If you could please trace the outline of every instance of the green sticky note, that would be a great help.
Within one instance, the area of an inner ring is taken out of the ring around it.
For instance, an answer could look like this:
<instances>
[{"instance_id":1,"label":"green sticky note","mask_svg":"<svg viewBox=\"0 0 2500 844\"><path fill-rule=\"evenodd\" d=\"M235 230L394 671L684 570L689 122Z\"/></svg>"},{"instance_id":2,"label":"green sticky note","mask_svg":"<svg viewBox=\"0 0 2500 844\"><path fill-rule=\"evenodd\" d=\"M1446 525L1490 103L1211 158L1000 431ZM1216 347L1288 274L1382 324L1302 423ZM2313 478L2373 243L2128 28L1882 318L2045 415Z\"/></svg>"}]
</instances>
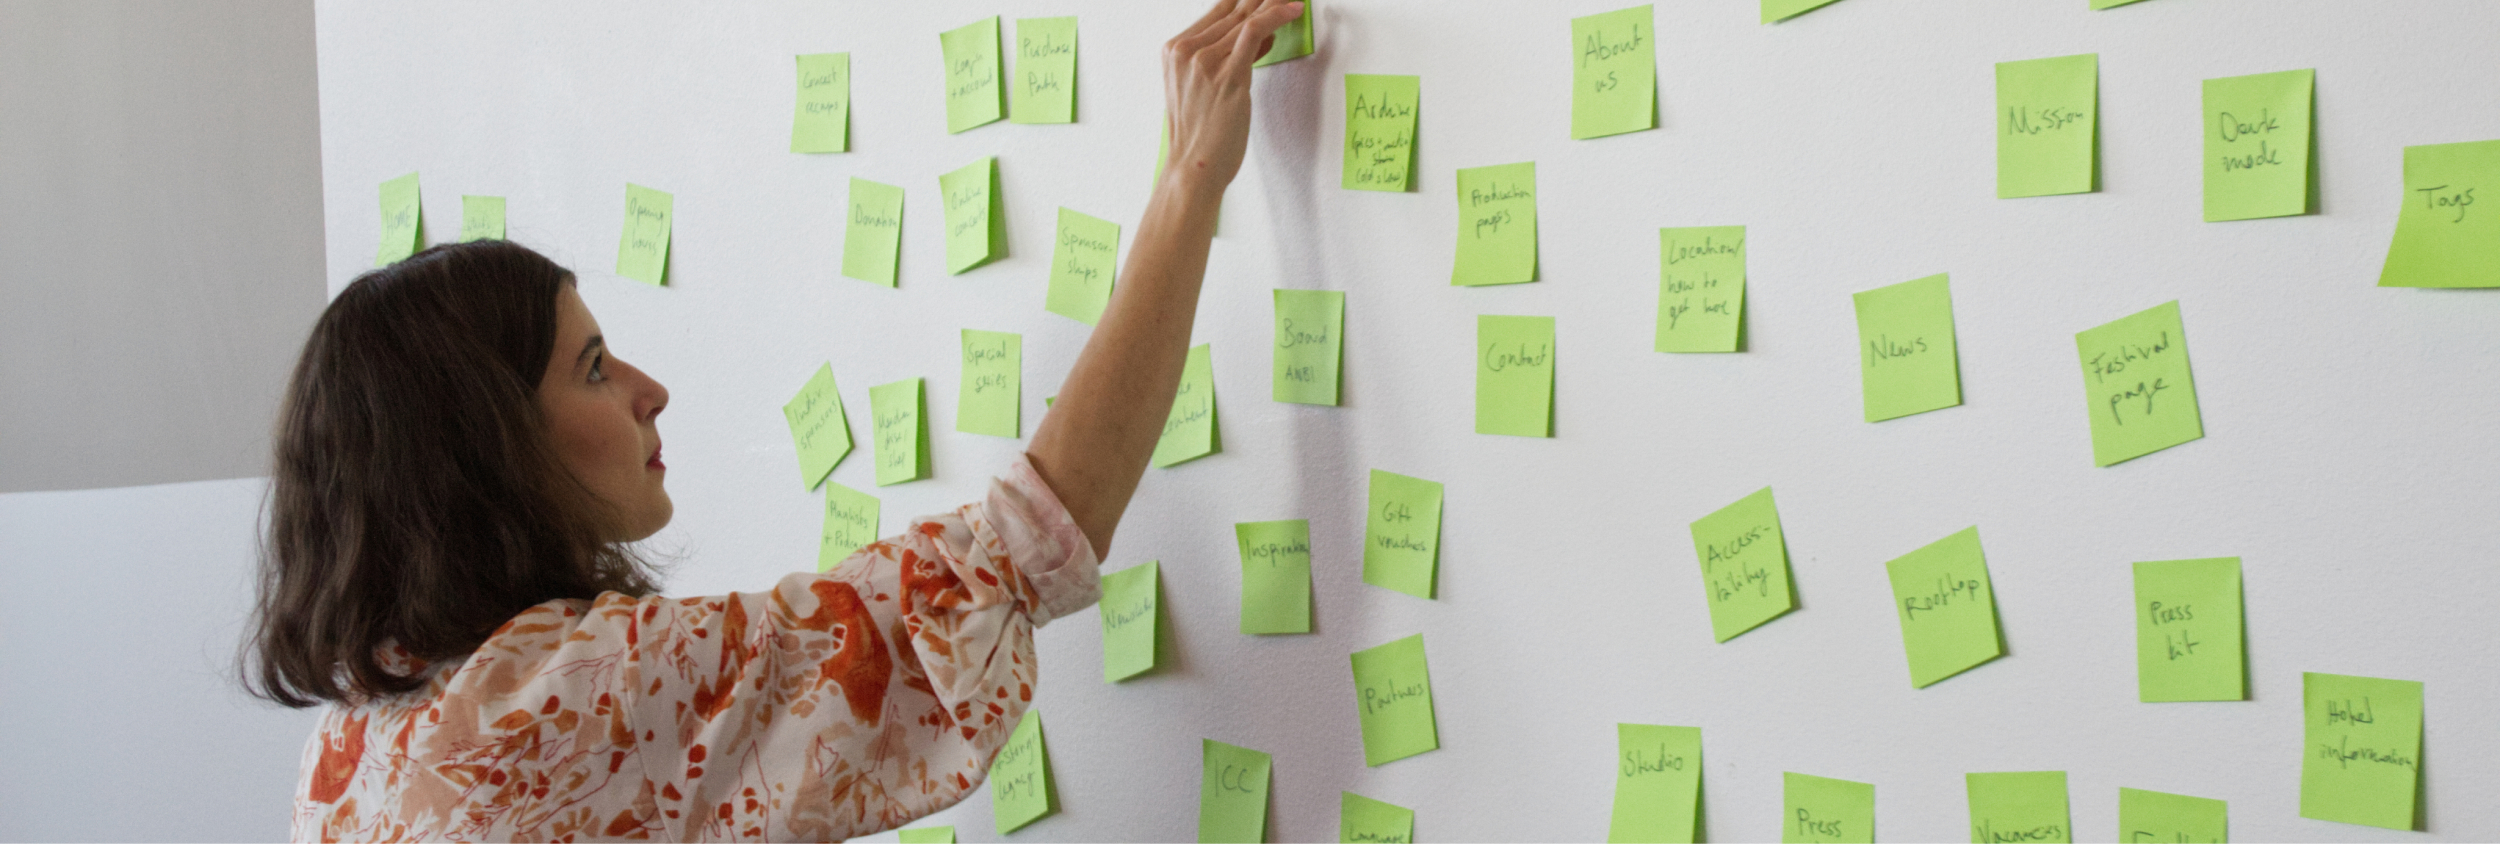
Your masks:
<instances>
[{"instance_id":1,"label":"green sticky note","mask_svg":"<svg viewBox=\"0 0 2500 844\"><path fill-rule=\"evenodd\" d=\"M1607 840L1611 842L1692 842L1698 840L1698 816L1701 780L1701 736L1699 728L1619 723L1618 728L1618 774Z\"/></svg>"},{"instance_id":2,"label":"green sticky note","mask_svg":"<svg viewBox=\"0 0 2500 844\"><path fill-rule=\"evenodd\" d=\"M1405 75L1347 74L1344 78L1346 110L1342 187L1346 189L1403 192L1413 189L1414 151L1419 103L1419 76Z\"/></svg>"},{"instance_id":3,"label":"green sticky note","mask_svg":"<svg viewBox=\"0 0 2500 844\"><path fill-rule=\"evenodd\" d=\"M1771 488L1765 487L1695 522L1690 527L1706 589L1706 596L1714 638L1721 643L1790 611L1794 607L1787 554Z\"/></svg>"},{"instance_id":4,"label":"green sticky note","mask_svg":"<svg viewBox=\"0 0 2500 844\"><path fill-rule=\"evenodd\" d=\"M2303 674L2305 741L2301 779L2300 813L2301 817L2401 830L2414 830L2423 724L2423 686L2420 682L2307 672Z\"/></svg>"},{"instance_id":5,"label":"green sticky note","mask_svg":"<svg viewBox=\"0 0 2500 844\"><path fill-rule=\"evenodd\" d=\"M1046 310L1091 325L1097 324L1109 301L1117 271L1117 249L1121 231L1118 224L1062 207L1058 210L1057 233L1046 294Z\"/></svg>"},{"instance_id":6,"label":"green sticky note","mask_svg":"<svg viewBox=\"0 0 2500 844\"><path fill-rule=\"evenodd\" d=\"M1862 363L1865 421L1874 422L1960 405L1961 399L1948 275L1940 274L1854 294Z\"/></svg>"},{"instance_id":7,"label":"green sticky note","mask_svg":"<svg viewBox=\"0 0 2500 844\"><path fill-rule=\"evenodd\" d=\"M2142 702L2246 700L2242 575L2238 557L2134 563L2135 614L2137 619L2139 695Z\"/></svg>"},{"instance_id":8,"label":"green sticky note","mask_svg":"<svg viewBox=\"0 0 2500 844\"><path fill-rule=\"evenodd\" d=\"M904 190L900 187L853 177L849 181L848 204L842 270L845 277L896 287Z\"/></svg>"},{"instance_id":9,"label":"green sticky note","mask_svg":"<svg viewBox=\"0 0 2500 844\"><path fill-rule=\"evenodd\" d=\"M1998 842L2072 842L2066 775L2063 771L1972 773L1965 775L1973 844L1994 844Z\"/></svg>"},{"instance_id":10,"label":"green sticky note","mask_svg":"<svg viewBox=\"0 0 2500 844\"><path fill-rule=\"evenodd\" d=\"M2203 81L2204 143L2204 219L2209 222L2300 215L2312 211L2315 178L2311 150L2313 137L2314 70L2305 69Z\"/></svg>"},{"instance_id":11,"label":"green sticky note","mask_svg":"<svg viewBox=\"0 0 2500 844\"><path fill-rule=\"evenodd\" d=\"M1315 50L1315 40L1313 27L1313 8L1316 4L1315 0L1304 0L1304 9L1299 16L1274 32L1271 47L1252 63L1254 67L1261 67L1310 55Z\"/></svg>"},{"instance_id":12,"label":"green sticky note","mask_svg":"<svg viewBox=\"0 0 2500 844\"><path fill-rule=\"evenodd\" d=\"M2220 800L2121 787L2119 791L2119 840L2129 842L2223 842L2228 841L2227 802Z\"/></svg>"},{"instance_id":13,"label":"green sticky note","mask_svg":"<svg viewBox=\"0 0 2500 844\"><path fill-rule=\"evenodd\" d=\"M1746 284L1745 227L1739 226L1660 228L1660 292L1654 350L1664 353L1683 352L1703 353L1740 351Z\"/></svg>"},{"instance_id":14,"label":"green sticky note","mask_svg":"<svg viewBox=\"0 0 2500 844\"><path fill-rule=\"evenodd\" d=\"M616 271L619 275L654 285L665 285L673 212L673 196L668 193L629 183L627 187L624 222L618 252Z\"/></svg>"},{"instance_id":15,"label":"green sticky note","mask_svg":"<svg viewBox=\"0 0 2500 844\"><path fill-rule=\"evenodd\" d=\"M1307 519L1236 523L1236 536L1242 564L1242 586L1239 630L1246 635L1310 633L1311 588L1309 531Z\"/></svg>"},{"instance_id":16,"label":"green sticky note","mask_svg":"<svg viewBox=\"0 0 2500 844\"><path fill-rule=\"evenodd\" d=\"M2086 388L2095 465L2107 466L2201 438L2201 419L2176 300L2076 334L2076 341Z\"/></svg>"},{"instance_id":17,"label":"green sticky note","mask_svg":"<svg viewBox=\"0 0 2500 844\"><path fill-rule=\"evenodd\" d=\"M1202 776L1197 839L1201 843L1238 844L1258 844L1265 841L1267 808L1272 759L1268 753L1202 738Z\"/></svg>"},{"instance_id":18,"label":"green sticky note","mask_svg":"<svg viewBox=\"0 0 2500 844\"><path fill-rule=\"evenodd\" d=\"M1784 800L1782 842L1809 842L1841 844L1871 844L1874 840L1874 788L1873 784L1787 772L1783 772Z\"/></svg>"},{"instance_id":19,"label":"green sticky note","mask_svg":"<svg viewBox=\"0 0 2500 844\"><path fill-rule=\"evenodd\" d=\"M797 153L846 153L851 90L850 53L797 55L796 98L789 151Z\"/></svg>"},{"instance_id":20,"label":"green sticky note","mask_svg":"<svg viewBox=\"0 0 2500 844\"><path fill-rule=\"evenodd\" d=\"M852 442L845 412L829 363L821 365L792 400L785 404L784 411L796 449L803 487L811 489L826 478L829 473L851 450Z\"/></svg>"},{"instance_id":21,"label":"green sticky note","mask_svg":"<svg viewBox=\"0 0 2500 844\"><path fill-rule=\"evenodd\" d=\"M938 826L897 829L898 844L956 844L955 828L950 825Z\"/></svg>"},{"instance_id":22,"label":"green sticky note","mask_svg":"<svg viewBox=\"0 0 2500 844\"><path fill-rule=\"evenodd\" d=\"M1021 334L964 329L962 333L962 378L958 401L957 431L1020 439Z\"/></svg>"},{"instance_id":23,"label":"green sticky note","mask_svg":"<svg viewBox=\"0 0 2500 844\"><path fill-rule=\"evenodd\" d=\"M1914 687L1924 687L2001 656L2002 642L1990 582L1976 527L1971 527L1886 563Z\"/></svg>"},{"instance_id":24,"label":"green sticky note","mask_svg":"<svg viewBox=\"0 0 2500 844\"><path fill-rule=\"evenodd\" d=\"M990 765L989 784L997 833L1004 835L1054 812L1056 807L1042 725L1037 711L1028 709L1008 739L1000 748Z\"/></svg>"},{"instance_id":25,"label":"green sticky note","mask_svg":"<svg viewBox=\"0 0 2500 844\"><path fill-rule=\"evenodd\" d=\"M987 157L940 177L946 227L947 270L951 274L958 274L1006 255L1003 197L999 191L998 165L995 157Z\"/></svg>"},{"instance_id":26,"label":"green sticky note","mask_svg":"<svg viewBox=\"0 0 2500 844\"><path fill-rule=\"evenodd\" d=\"M411 173L382 183L380 190L380 237L376 265L389 265L413 255L422 245L422 211L417 173Z\"/></svg>"},{"instance_id":27,"label":"green sticky note","mask_svg":"<svg viewBox=\"0 0 2500 844\"><path fill-rule=\"evenodd\" d=\"M504 197L463 195L462 200L463 212L460 238L461 242L485 240L502 240L506 238L506 226L505 217L506 201Z\"/></svg>"},{"instance_id":28,"label":"green sticky note","mask_svg":"<svg viewBox=\"0 0 2500 844\"><path fill-rule=\"evenodd\" d=\"M1787 19L1838 1L1836 0L1761 0L1760 7L1761 23L1767 24Z\"/></svg>"},{"instance_id":29,"label":"green sticky note","mask_svg":"<svg viewBox=\"0 0 2500 844\"><path fill-rule=\"evenodd\" d=\"M1367 766L1374 766L1438 749L1437 727L1422 635L1418 634L1351 654L1351 663L1357 695L1357 704Z\"/></svg>"},{"instance_id":30,"label":"green sticky note","mask_svg":"<svg viewBox=\"0 0 2500 844\"><path fill-rule=\"evenodd\" d=\"M910 378L871 388L876 484L882 486L926 478L931 475L923 379Z\"/></svg>"},{"instance_id":31,"label":"green sticky note","mask_svg":"<svg viewBox=\"0 0 2500 844\"><path fill-rule=\"evenodd\" d=\"M1375 469L1370 471L1363 563L1363 579L1367 583L1427 599L1434 599L1437 580L1437 556L1444 488L1441 483Z\"/></svg>"},{"instance_id":32,"label":"green sticky note","mask_svg":"<svg viewBox=\"0 0 2500 844\"><path fill-rule=\"evenodd\" d=\"M1461 169L1457 171L1458 230L1452 284L1460 287L1535 282L1538 268L1535 166L1532 161L1513 164Z\"/></svg>"},{"instance_id":33,"label":"green sticky note","mask_svg":"<svg viewBox=\"0 0 2500 844\"><path fill-rule=\"evenodd\" d=\"M1159 467L1169 467L1221 451L1210 345L1201 344L1189 350L1173 404L1152 456L1152 465Z\"/></svg>"},{"instance_id":34,"label":"green sticky note","mask_svg":"<svg viewBox=\"0 0 2500 844\"><path fill-rule=\"evenodd\" d=\"M1011 122L1025 124L1075 123L1077 58L1077 17L1019 18L1016 28L1016 64L1011 92Z\"/></svg>"},{"instance_id":35,"label":"green sticky note","mask_svg":"<svg viewBox=\"0 0 2500 844\"><path fill-rule=\"evenodd\" d=\"M1004 116L1005 96L1001 76L999 17L993 16L940 34L945 66L946 102L948 133L957 133L1000 120Z\"/></svg>"},{"instance_id":36,"label":"green sticky note","mask_svg":"<svg viewBox=\"0 0 2500 844\"><path fill-rule=\"evenodd\" d=\"M2500 140L2405 147L2403 158L2405 196L2379 285L2411 287L2500 287L2500 212L2472 211L2478 189L2500 185Z\"/></svg>"},{"instance_id":37,"label":"green sticky note","mask_svg":"<svg viewBox=\"0 0 2500 844\"><path fill-rule=\"evenodd\" d=\"M2140 2L2142 0L2090 0L2090 8L2095 10L2108 9Z\"/></svg>"},{"instance_id":38,"label":"green sticky note","mask_svg":"<svg viewBox=\"0 0 2500 844\"><path fill-rule=\"evenodd\" d=\"M1479 315L1478 322L1475 428L1477 433L1538 437L1552 437L1555 329L1553 317Z\"/></svg>"},{"instance_id":39,"label":"green sticky note","mask_svg":"<svg viewBox=\"0 0 2500 844\"><path fill-rule=\"evenodd\" d=\"M879 541L879 502L876 498L838 483L827 481L824 485L826 494L824 519L820 535L818 571L828 571L860 549Z\"/></svg>"},{"instance_id":40,"label":"green sticky note","mask_svg":"<svg viewBox=\"0 0 2500 844\"><path fill-rule=\"evenodd\" d=\"M2001 198L2084 193L2097 190L2097 53L1997 63L1997 196Z\"/></svg>"},{"instance_id":41,"label":"green sticky note","mask_svg":"<svg viewBox=\"0 0 2500 844\"><path fill-rule=\"evenodd\" d=\"M1413 812L1409 809L1348 792L1341 792L1340 842L1413 842Z\"/></svg>"},{"instance_id":42,"label":"green sticky note","mask_svg":"<svg viewBox=\"0 0 2500 844\"><path fill-rule=\"evenodd\" d=\"M1290 290L1280 289L1273 291L1275 318L1272 399L1279 402L1334 406L1338 404L1344 308L1344 293L1335 291Z\"/></svg>"},{"instance_id":43,"label":"green sticky note","mask_svg":"<svg viewBox=\"0 0 2500 844\"><path fill-rule=\"evenodd\" d=\"M1139 675L1154 668L1157 663L1157 631L1159 607L1159 561L1150 561L1119 571L1100 575L1101 595L1099 605L1102 625L1104 678L1107 684Z\"/></svg>"},{"instance_id":44,"label":"green sticky note","mask_svg":"<svg viewBox=\"0 0 2500 844\"><path fill-rule=\"evenodd\" d=\"M1652 129L1656 126L1655 36L1652 5L1645 5L1572 19L1572 42L1574 57L1571 138L1586 139Z\"/></svg>"}]
</instances>

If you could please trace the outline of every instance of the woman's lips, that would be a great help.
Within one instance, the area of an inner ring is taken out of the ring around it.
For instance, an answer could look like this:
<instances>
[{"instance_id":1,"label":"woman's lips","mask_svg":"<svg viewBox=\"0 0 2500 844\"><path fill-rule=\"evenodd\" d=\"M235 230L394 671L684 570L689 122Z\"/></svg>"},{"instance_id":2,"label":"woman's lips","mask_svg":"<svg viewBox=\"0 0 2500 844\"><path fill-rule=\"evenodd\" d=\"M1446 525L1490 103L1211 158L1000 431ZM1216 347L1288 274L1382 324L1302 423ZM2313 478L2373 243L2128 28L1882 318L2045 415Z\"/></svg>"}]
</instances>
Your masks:
<instances>
[{"instance_id":1,"label":"woman's lips","mask_svg":"<svg viewBox=\"0 0 2500 844\"><path fill-rule=\"evenodd\" d=\"M666 467L661 458L661 449L656 447L646 463L647 468L659 470L665 470Z\"/></svg>"}]
</instances>

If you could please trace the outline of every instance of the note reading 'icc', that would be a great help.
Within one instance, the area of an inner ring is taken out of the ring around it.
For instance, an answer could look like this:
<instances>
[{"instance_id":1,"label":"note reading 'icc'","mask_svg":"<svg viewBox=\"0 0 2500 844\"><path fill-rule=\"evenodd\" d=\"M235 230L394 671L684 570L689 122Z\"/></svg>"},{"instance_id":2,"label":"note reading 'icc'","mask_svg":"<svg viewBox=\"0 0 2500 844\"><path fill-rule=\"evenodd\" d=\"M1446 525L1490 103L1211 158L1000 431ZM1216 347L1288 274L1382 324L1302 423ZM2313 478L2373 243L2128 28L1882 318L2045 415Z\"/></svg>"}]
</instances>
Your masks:
<instances>
[{"instance_id":1,"label":"note reading 'icc'","mask_svg":"<svg viewBox=\"0 0 2500 844\"><path fill-rule=\"evenodd\" d=\"M1266 753L1209 739L1202 739L1202 775L1197 840L1203 844L1260 844L1266 840L1266 812L1270 782L1272 758Z\"/></svg>"}]
</instances>

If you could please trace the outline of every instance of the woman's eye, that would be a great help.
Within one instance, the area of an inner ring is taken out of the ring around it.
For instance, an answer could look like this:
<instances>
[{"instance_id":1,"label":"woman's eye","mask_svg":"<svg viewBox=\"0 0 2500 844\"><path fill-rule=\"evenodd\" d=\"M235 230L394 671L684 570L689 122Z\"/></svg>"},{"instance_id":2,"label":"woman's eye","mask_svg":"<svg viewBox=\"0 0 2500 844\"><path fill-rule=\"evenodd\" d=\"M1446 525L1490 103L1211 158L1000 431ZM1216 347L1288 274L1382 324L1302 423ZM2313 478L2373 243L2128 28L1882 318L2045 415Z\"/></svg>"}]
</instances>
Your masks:
<instances>
[{"instance_id":1,"label":"woman's eye","mask_svg":"<svg viewBox=\"0 0 2500 844\"><path fill-rule=\"evenodd\" d=\"M589 382L594 383L603 382L606 378L603 371L604 355L594 358L589 371Z\"/></svg>"}]
</instances>

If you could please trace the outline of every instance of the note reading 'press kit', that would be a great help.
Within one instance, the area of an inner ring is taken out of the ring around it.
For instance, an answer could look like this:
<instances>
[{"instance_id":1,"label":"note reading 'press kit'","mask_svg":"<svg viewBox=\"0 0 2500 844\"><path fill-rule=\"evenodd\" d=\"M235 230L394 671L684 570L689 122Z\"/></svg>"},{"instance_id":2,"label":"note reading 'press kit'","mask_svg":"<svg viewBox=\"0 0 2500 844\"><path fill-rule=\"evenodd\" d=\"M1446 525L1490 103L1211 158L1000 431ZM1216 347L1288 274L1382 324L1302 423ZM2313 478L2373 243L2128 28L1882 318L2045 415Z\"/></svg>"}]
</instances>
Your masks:
<instances>
[{"instance_id":1,"label":"note reading 'press kit'","mask_svg":"<svg viewBox=\"0 0 2500 844\"><path fill-rule=\"evenodd\" d=\"M991 762L988 778L997 833L1004 835L1056 811L1055 789L1051 781L1049 760L1038 710L1028 709Z\"/></svg>"},{"instance_id":2,"label":"note reading 'press kit'","mask_svg":"<svg viewBox=\"0 0 2500 844\"><path fill-rule=\"evenodd\" d=\"M380 234L376 266L390 265L411 256L422 247L422 210L418 174L413 172L382 183L379 190L380 208Z\"/></svg>"},{"instance_id":3,"label":"note reading 'press kit'","mask_svg":"<svg viewBox=\"0 0 2500 844\"><path fill-rule=\"evenodd\" d=\"M1721 643L1790 611L1794 604L1789 562L1771 488L1765 487L1691 524L1690 528L1705 585L1709 616L1715 640Z\"/></svg>"},{"instance_id":4,"label":"note reading 'press kit'","mask_svg":"<svg viewBox=\"0 0 2500 844\"><path fill-rule=\"evenodd\" d=\"M1479 315L1477 329L1475 427L1476 433L1536 437L1552 437L1555 378L1555 325L1553 317Z\"/></svg>"},{"instance_id":5,"label":"note reading 'press kit'","mask_svg":"<svg viewBox=\"0 0 2500 844\"><path fill-rule=\"evenodd\" d=\"M1201 344L1189 350L1173 404L1151 458L1152 466L1168 467L1220 452L1221 446L1210 344Z\"/></svg>"},{"instance_id":6,"label":"note reading 'press kit'","mask_svg":"<svg viewBox=\"0 0 2500 844\"><path fill-rule=\"evenodd\" d=\"M1408 75L1347 74L1344 78L1346 114L1342 183L1344 189L1403 192L1413 189L1414 152L1419 104L1419 77Z\"/></svg>"},{"instance_id":7,"label":"note reading 'press kit'","mask_svg":"<svg viewBox=\"0 0 2500 844\"><path fill-rule=\"evenodd\" d=\"M2142 702L2235 701L2246 699L2244 632L2241 564L2237 557L2135 563L2133 568L2138 647L2139 698Z\"/></svg>"},{"instance_id":8,"label":"note reading 'press kit'","mask_svg":"<svg viewBox=\"0 0 2500 844\"><path fill-rule=\"evenodd\" d=\"M1746 229L1742 226L1660 228L1660 291L1654 350L1663 353L1723 353L1740 351L1746 286Z\"/></svg>"},{"instance_id":9,"label":"note reading 'press kit'","mask_svg":"<svg viewBox=\"0 0 2500 844\"><path fill-rule=\"evenodd\" d=\"M2097 190L2097 53L1997 63L1997 197L2008 198L2084 193Z\"/></svg>"},{"instance_id":10,"label":"note reading 'press kit'","mask_svg":"<svg viewBox=\"0 0 2500 844\"><path fill-rule=\"evenodd\" d=\"M1618 723L1618 773L1607 837L1608 842L1692 842L1697 840L1702 769L1700 728Z\"/></svg>"},{"instance_id":11,"label":"note reading 'press kit'","mask_svg":"<svg viewBox=\"0 0 2500 844\"><path fill-rule=\"evenodd\" d=\"M1309 526L1305 519L1236 523L1236 535L1242 568L1240 632L1251 635L1310 633L1311 590Z\"/></svg>"},{"instance_id":12,"label":"note reading 'press kit'","mask_svg":"<svg viewBox=\"0 0 2500 844\"><path fill-rule=\"evenodd\" d=\"M2075 335L2085 385L2095 465L2104 467L2202 438L2201 417L2184 338L2178 303L2174 300Z\"/></svg>"},{"instance_id":13,"label":"note reading 'press kit'","mask_svg":"<svg viewBox=\"0 0 2500 844\"><path fill-rule=\"evenodd\" d=\"M2060 771L1972 773L1965 775L1973 842L2072 842L2066 772Z\"/></svg>"},{"instance_id":14,"label":"note reading 'press kit'","mask_svg":"<svg viewBox=\"0 0 2500 844\"><path fill-rule=\"evenodd\" d=\"M1011 122L1022 124L1067 124L1076 121L1077 19L1071 16L1018 19L1016 26L1016 63L1011 91Z\"/></svg>"},{"instance_id":15,"label":"note reading 'press kit'","mask_svg":"<svg viewBox=\"0 0 2500 844\"><path fill-rule=\"evenodd\" d=\"M2119 791L2119 840L2131 842L2222 842L2228 840L2227 803L2221 800L2121 787Z\"/></svg>"},{"instance_id":16,"label":"note reading 'press kit'","mask_svg":"<svg viewBox=\"0 0 2500 844\"><path fill-rule=\"evenodd\" d=\"M1204 844L1260 844L1266 840L1266 813L1273 757L1266 753L1209 739L1202 739L1202 778L1196 840Z\"/></svg>"},{"instance_id":17,"label":"note reading 'press kit'","mask_svg":"<svg viewBox=\"0 0 2500 844\"><path fill-rule=\"evenodd\" d=\"M1535 168L1533 161L1512 164L1460 169L1457 174L1458 229L1452 280L1454 286L1500 285L1536 281L1539 268Z\"/></svg>"},{"instance_id":18,"label":"note reading 'press kit'","mask_svg":"<svg viewBox=\"0 0 2500 844\"><path fill-rule=\"evenodd\" d=\"M1006 93L1002 84L1003 67L1000 58L1000 21L994 16L940 34L945 68L944 75L948 133L958 133L999 120L1004 116Z\"/></svg>"},{"instance_id":19,"label":"note reading 'press kit'","mask_svg":"<svg viewBox=\"0 0 2500 844\"><path fill-rule=\"evenodd\" d=\"M1108 304L1116 277L1118 246L1121 230L1118 224L1062 207L1058 212L1052 263L1046 291L1045 310L1091 325L1097 324Z\"/></svg>"},{"instance_id":20,"label":"note reading 'press kit'","mask_svg":"<svg viewBox=\"0 0 2500 844\"><path fill-rule=\"evenodd\" d=\"M1976 527L1971 527L1886 563L1914 687L1923 688L2002 655L2002 640L1989 576Z\"/></svg>"},{"instance_id":21,"label":"note reading 'press kit'","mask_svg":"<svg viewBox=\"0 0 2500 844\"><path fill-rule=\"evenodd\" d=\"M1854 294L1862 369L1863 398L1866 422L1876 422L1959 405L1961 401L1956 347L1948 275L1940 274Z\"/></svg>"},{"instance_id":22,"label":"note reading 'press kit'","mask_svg":"<svg viewBox=\"0 0 2500 844\"><path fill-rule=\"evenodd\" d=\"M803 488L811 489L823 480L849 452L853 445L845 413L829 363L820 366L784 409L796 450Z\"/></svg>"},{"instance_id":23,"label":"note reading 'press kit'","mask_svg":"<svg viewBox=\"0 0 2500 844\"><path fill-rule=\"evenodd\" d=\"M818 572L828 571L860 549L880 540L879 527L880 501L871 496L829 480L823 484L825 491L825 510L820 536Z\"/></svg>"},{"instance_id":24,"label":"note reading 'press kit'","mask_svg":"<svg viewBox=\"0 0 2500 844\"><path fill-rule=\"evenodd\" d=\"M999 170L995 156L986 158L941 176L940 182L946 227L947 270L951 274L958 274L1005 256L1007 247L1005 230L1003 197L999 191Z\"/></svg>"},{"instance_id":25,"label":"note reading 'press kit'","mask_svg":"<svg viewBox=\"0 0 2500 844\"><path fill-rule=\"evenodd\" d=\"M873 454L876 464L876 484L882 486L928 478L931 474L924 382L921 378L910 378L871 388Z\"/></svg>"},{"instance_id":26,"label":"note reading 'press kit'","mask_svg":"<svg viewBox=\"0 0 2500 844\"><path fill-rule=\"evenodd\" d=\"M2393 287L2500 288L2500 212L2476 208L2478 189L2486 201L2500 194L2500 140L2405 147L2403 158L2404 200L2378 285Z\"/></svg>"},{"instance_id":27,"label":"note reading 'press kit'","mask_svg":"<svg viewBox=\"0 0 2500 844\"><path fill-rule=\"evenodd\" d=\"M797 153L846 153L851 91L850 53L840 53L797 55L796 99L789 151Z\"/></svg>"},{"instance_id":28,"label":"note reading 'press kit'","mask_svg":"<svg viewBox=\"0 0 2500 844\"><path fill-rule=\"evenodd\" d=\"M1656 126L1655 36L1651 4L1572 19L1574 82L1572 102L1571 138L1587 139L1652 129Z\"/></svg>"},{"instance_id":29,"label":"note reading 'press kit'","mask_svg":"<svg viewBox=\"0 0 2500 844\"><path fill-rule=\"evenodd\" d=\"M490 196L464 195L462 199L463 212L460 242L506 239L506 201L504 197Z\"/></svg>"},{"instance_id":30,"label":"note reading 'press kit'","mask_svg":"<svg viewBox=\"0 0 2500 844\"><path fill-rule=\"evenodd\" d=\"M1272 399L1278 402L1338 406L1344 318L1344 294L1339 291L1293 290L1280 289L1273 291L1275 324L1273 353Z\"/></svg>"},{"instance_id":31,"label":"note reading 'press kit'","mask_svg":"<svg viewBox=\"0 0 2500 844\"><path fill-rule=\"evenodd\" d=\"M1098 603L1102 624L1104 677L1105 683L1113 683L1151 671L1157 664L1157 628L1159 624L1159 561L1151 560L1120 571L1103 573L1100 578L1101 596Z\"/></svg>"},{"instance_id":32,"label":"note reading 'press kit'","mask_svg":"<svg viewBox=\"0 0 2500 844\"><path fill-rule=\"evenodd\" d=\"M1873 840L1874 785L1868 783L1828 778L1790 772L1783 772L1784 798L1782 843L1809 842L1813 844L1871 844Z\"/></svg>"},{"instance_id":33,"label":"note reading 'press kit'","mask_svg":"<svg viewBox=\"0 0 2500 844\"><path fill-rule=\"evenodd\" d=\"M1413 842L1414 813L1409 809L1348 792L1341 792L1340 842Z\"/></svg>"},{"instance_id":34,"label":"note reading 'press kit'","mask_svg":"<svg viewBox=\"0 0 2500 844\"><path fill-rule=\"evenodd\" d=\"M897 285L900 233L905 191L900 187L854 177L849 180L842 272L847 277L893 287Z\"/></svg>"},{"instance_id":35,"label":"note reading 'press kit'","mask_svg":"<svg viewBox=\"0 0 2500 844\"><path fill-rule=\"evenodd\" d=\"M665 192L629 183L627 187L624 223L619 245L616 271L619 275L654 285L665 285L673 217L673 196Z\"/></svg>"},{"instance_id":36,"label":"note reading 'press kit'","mask_svg":"<svg viewBox=\"0 0 2500 844\"><path fill-rule=\"evenodd\" d=\"M2315 166L2312 156L2315 71L2304 69L2203 81L2204 139L2204 220L2211 222L2309 214L2315 206Z\"/></svg>"},{"instance_id":37,"label":"note reading 'press kit'","mask_svg":"<svg viewBox=\"0 0 2500 844\"><path fill-rule=\"evenodd\" d=\"M2305 735L2299 812L2301 817L2401 830L2414 830L2423 738L2424 685L2420 682L2320 673L2303 673Z\"/></svg>"},{"instance_id":38,"label":"note reading 'press kit'","mask_svg":"<svg viewBox=\"0 0 2500 844\"><path fill-rule=\"evenodd\" d=\"M1357 706L1367 766L1374 766L1438 749L1437 727L1422 635L1418 634L1351 654L1351 664L1357 695Z\"/></svg>"},{"instance_id":39,"label":"note reading 'press kit'","mask_svg":"<svg viewBox=\"0 0 2500 844\"><path fill-rule=\"evenodd\" d=\"M1437 557L1444 489L1441 483L1375 469L1370 471L1363 563L1363 579L1367 583L1427 599L1434 599L1437 583Z\"/></svg>"}]
</instances>

